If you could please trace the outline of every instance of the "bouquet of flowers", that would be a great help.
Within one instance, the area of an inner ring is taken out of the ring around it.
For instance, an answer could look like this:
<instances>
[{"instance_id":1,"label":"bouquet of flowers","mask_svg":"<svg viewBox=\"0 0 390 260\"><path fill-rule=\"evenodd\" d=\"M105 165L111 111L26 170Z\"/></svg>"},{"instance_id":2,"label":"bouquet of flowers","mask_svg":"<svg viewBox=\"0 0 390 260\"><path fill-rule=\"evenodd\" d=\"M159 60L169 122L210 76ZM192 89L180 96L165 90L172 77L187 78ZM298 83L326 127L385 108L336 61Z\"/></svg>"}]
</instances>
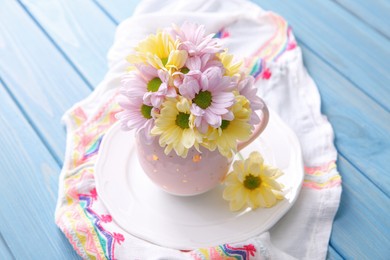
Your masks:
<instances>
[{"instance_id":1,"label":"bouquet of flowers","mask_svg":"<svg viewBox=\"0 0 390 260\"><path fill-rule=\"evenodd\" d=\"M136 129L151 138L158 138L160 146L165 148L165 153L169 154L173 149L180 157L186 157L189 149L193 147L199 151L203 147L212 151L217 149L223 156L230 157L237 151L237 142L248 140L256 124L260 123L260 118L255 111L261 109L264 105L261 99L256 95L257 91L254 85L254 78L246 74L241 66L242 62L236 62L233 56L223 47L220 39L214 38L213 34L206 35L205 26L186 22L181 27L174 25L149 36L138 44L127 58L130 66L123 78L120 93L119 103L123 110L116 115L124 130Z\"/></svg>"}]
</instances>

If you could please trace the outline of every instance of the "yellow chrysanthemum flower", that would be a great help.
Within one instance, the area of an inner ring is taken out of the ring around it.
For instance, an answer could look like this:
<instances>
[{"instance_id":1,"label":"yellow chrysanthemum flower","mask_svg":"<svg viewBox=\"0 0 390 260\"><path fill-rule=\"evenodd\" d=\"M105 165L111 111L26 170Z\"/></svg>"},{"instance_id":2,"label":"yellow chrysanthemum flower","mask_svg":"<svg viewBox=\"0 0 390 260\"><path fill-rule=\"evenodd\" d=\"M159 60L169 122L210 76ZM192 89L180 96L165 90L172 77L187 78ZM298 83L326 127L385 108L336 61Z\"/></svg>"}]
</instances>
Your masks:
<instances>
[{"instance_id":1,"label":"yellow chrysanthemum flower","mask_svg":"<svg viewBox=\"0 0 390 260\"><path fill-rule=\"evenodd\" d=\"M186 61L188 56L187 52L182 50L178 50L179 42L174 40L168 33L163 32L159 32L156 34L150 35L149 37L139 43L137 47L135 47L135 53L128 56L127 59L131 64L142 63L147 63L156 68L157 69L162 69L170 71L174 71L178 70L183 67Z\"/></svg>"},{"instance_id":2,"label":"yellow chrysanthemum flower","mask_svg":"<svg viewBox=\"0 0 390 260\"><path fill-rule=\"evenodd\" d=\"M194 146L195 148L199 150L199 143L201 143L203 138L199 131L194 126L194 118L190 111L190 101L183 97L179 97L175 98L168 98L163 104L160 114L156 115L155 125L151 131L151 135L159 136L159 143L161 147L165 147L165 154L169 154L173 148L176 154L184 158L186 157L189 149Z\"/></svg>"},{"instance_id":3,"label":"yellow chrysanthemum flower","mask_svg":"<svg viewBox=\"0 0 390 260\"><path fill-rule=\"evenodd\" d=\"M239 160L234 162L233 167L233 171L228 174L224 182L226 186L223 193L223 199L230 201L230 208L233 212L241 209L246 205L254 209L260 207L271 207L275 205L277 201L283 199L283 195L282 191L283 185L277 182L276 179L280 177L283 173L277 168L264 164L264 160L260 153L256 152L252 152L246 160Z\"/></svg>"},{"instance_id":4,"label":"yellow chrysanthemum flower","mask_svg":"<svg viewBox=\"0 0 390 260\"><path fill-rule=\"evenodd\" d=\"M222 120L222 123L220 127L216 129L211 127L209 129L203 144L202 145L211 150L215 150L217 147L221 154L229 158L232 157L237 150L237 141L244 141L248 140L252 131L252 126L248 123L251 115L250 103L245 97L241 95L237 95L235 98L236 101L231 110L234 116L234 119L230 121L226 120Z\"/></svg>"},{"instance_id":5,"label":"yellow chrysanthemum flower","mask_svg":"<svg viewBox=\"0 0 390 260\"><path fill-rule=\"evenodd\" d=\"M234 55L230 54L229 55L226 49L224 52L217 54L217 55L221 61L225 69L225 76L229 76L231 77L238 74L240 72L241 64L242 66L242 61L234 62Z\"/></svg>"}]
</instances>

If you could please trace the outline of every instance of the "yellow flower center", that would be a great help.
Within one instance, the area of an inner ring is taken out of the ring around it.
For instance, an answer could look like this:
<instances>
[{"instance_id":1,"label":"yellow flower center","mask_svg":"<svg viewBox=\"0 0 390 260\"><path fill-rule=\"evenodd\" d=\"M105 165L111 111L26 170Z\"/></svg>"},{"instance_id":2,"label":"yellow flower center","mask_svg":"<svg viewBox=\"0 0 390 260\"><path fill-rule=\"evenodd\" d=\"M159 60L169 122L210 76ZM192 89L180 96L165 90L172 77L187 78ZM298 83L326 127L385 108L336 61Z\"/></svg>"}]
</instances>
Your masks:
<instances>
[{"instance_id":1,"label":"yellow flower center","mask_svg":"<svg viewBox=\"0 0 390 260\"><path fill-rule=\"evenodd\" d=\"M159 88L162 83L161 79L157 77L154 78L148 82L147 86L147 90L151 92L155 92L158 91Z\"/></svg>"},{"instance_id":2,"label":"yellow flower center","mask_svg":"<svg viewBox=\"0 0 390 260\"><path fill-rule=\"evenodd\" d=\"M200 91L195 97L192 101L194 103L198 106L203 109L205 109L211 105L212 97L211 92L207 91Z\"/></svg>"},{"instance_id":3,"label":"yellow flower center","mask_svg":"<svg viewBox=\"0 0 390 260\"><path fill-rule=\"evenodd\" d=\"M250 174L246 176L244 181L243 183L245 188L250 189L248 190L253 190L259 187L260 187L261 183L261 178L257 176L255 176L251 174Z\"/></svg>"},{"instance_id":4,"label":"yellow flower center","mask_svg":"<svg viewBox=\"0 0 390 260\"><path fill-rule=\"evenodd\" d=\"M227 128L229 126L230 122L231 121L226 120L222 120L222 122L220 128L223 130Z\"/></svg>"},{"instance_id":5,"label":"yellow flower center","mask_svg":"<svg viewBox=\"0 0 390 260\"><path fill-rule=\"evenodd\" d=\"M184 112L179 112L179 113L176 118L176 122L175 120L176 125L183 129L185 129L189 128L189 120L190 114L182 113Z\"/></svg>"},{"instance_id":6,"label":"yellow flower center","mask_svg":"<svg viewBox=\"0 0 390 260\"><path fill-rule=\"evenodd\" d=\"M153 107L151 106L150 106L143 104L141 107L141 114L142 114L144 118L148 119L152 118L151 113Z\"/></svg>"}]
</instances>

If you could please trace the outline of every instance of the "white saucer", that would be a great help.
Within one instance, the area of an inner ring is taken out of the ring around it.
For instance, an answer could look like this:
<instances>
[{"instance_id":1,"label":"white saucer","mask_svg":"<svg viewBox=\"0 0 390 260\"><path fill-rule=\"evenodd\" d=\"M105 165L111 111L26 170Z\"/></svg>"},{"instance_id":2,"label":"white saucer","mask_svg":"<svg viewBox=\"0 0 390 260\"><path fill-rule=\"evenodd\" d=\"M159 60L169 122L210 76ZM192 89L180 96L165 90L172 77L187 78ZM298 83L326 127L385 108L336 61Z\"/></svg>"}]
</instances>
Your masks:
<instances>
[{"instance_id":1,"label":"white saucer","mask_svg":"<svg viewBox=\"0 0 390 260\"><path fill-rule=\"evenodd\" d=\"M100 149L97 161L95 174L97 190L99 196L118 225L130 234L159 245L176 249L192 249L242 241L268 230L291 208L299 193L303 179L304 172L300 147L295 135L281 120L276 114L271 111L269 124L260 137L242 151L241 154L246 158L249 153L256 150L262 153L267 163L279 167L285 174L279 179L285 186L286 194L285 199L279 202L276 206L266 209L261 208L254 210L247 209L237 212L231 212L227 201L223 200L222 195L223 187L222 185L206 193L191 197L180 197L169 195L153 184L143 172L139 164L135 149L133 132L125 132L120 129L119 123L115 124L104 137Z\"/></svg>"}]
</instances>

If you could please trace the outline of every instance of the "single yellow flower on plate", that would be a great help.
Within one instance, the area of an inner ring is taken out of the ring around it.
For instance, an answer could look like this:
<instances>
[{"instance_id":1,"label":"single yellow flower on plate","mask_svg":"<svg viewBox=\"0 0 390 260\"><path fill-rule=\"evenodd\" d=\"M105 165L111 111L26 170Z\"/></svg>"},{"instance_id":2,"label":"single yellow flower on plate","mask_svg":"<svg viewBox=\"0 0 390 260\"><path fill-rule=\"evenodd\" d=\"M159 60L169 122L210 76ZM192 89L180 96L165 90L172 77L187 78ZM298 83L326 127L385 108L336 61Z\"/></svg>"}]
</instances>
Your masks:
<instances>
[{"instance_id":1,"label":"single yellow flower on plate","mask_svg":"<svg viewBox=\"0 0 390 260\"><path fill-rule=\"evenodd\" d=\"M176 98L168 98L163 104L160 113L156 115L155 126L151 129L151 134L159 137L159 143L161 147L165 147L164 154L169 154L173 148L179 157L180 156L184 158L186 157L189 149L194 146L199 151L199 143L201 143L203 138L199 131L194 126L194 118L190 111L190 101L183 97L179 96Z\"/></svg>"},{"instance_id":2,"label":"single yellow flower on plate","mask_svg":"<svg viewBox=\"0 0 390 260\"><path fill-rule=\"evenodd\" d=\"M225 75L231 77L239 73L242 63L242 61L238 61L234 62L234 55L230 54L229 55L226 49L224 52L217 54L217 55L221 61L224 66L225 70Z\"/></svg>"},{"instance_id":3,"label":"single yellow flower on plate","mask_svg":"<svg viewBox=\"0 0 390 260\"><path fill-rule=\"evenodd\" d=\"M252 152L247 159L235 161L233 165L233 171L228 174L224 182L226 186L223 192L223 198L228 201L230 201L230 209L233 211L237 211L241 209L245 206L249 206L253 209L260 207L271 207L275 205L277 201L283 199L283 195L282 191L283 185L276 181L283 173L277 168L264 164L264 160L259 152Z\"/></svg>"},{"instance_id":4,"label":"single yellow flower on plate","mask_svg":"<svg viewBox=\"0 0 390 260\"><path fill-rule=\"evenodd\" d=\"M249 100L240 94L235 97L236 103L233 105L231 110L234 116L233 120L222 120L221 126L217 129L210 127L203 144L202 145L211 150L215 150L217 148L222 155L230 158L236 153L237 149L237 141L244 141L248 140L252 131L252 127L249 123L251 113Z\"/></svg>"}]
</instances>

